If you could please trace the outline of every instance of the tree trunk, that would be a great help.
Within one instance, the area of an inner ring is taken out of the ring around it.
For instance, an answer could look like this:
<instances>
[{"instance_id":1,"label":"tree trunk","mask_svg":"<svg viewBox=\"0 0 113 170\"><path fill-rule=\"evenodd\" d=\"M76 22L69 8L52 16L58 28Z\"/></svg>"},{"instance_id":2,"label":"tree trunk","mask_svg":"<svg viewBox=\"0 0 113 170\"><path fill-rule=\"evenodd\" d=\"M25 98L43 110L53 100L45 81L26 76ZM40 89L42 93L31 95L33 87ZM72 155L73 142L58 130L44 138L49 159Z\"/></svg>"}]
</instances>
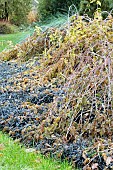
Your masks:
<instances>
[{"instance_id":1,"label":"tree trunk","mask_svg":"<svg viewBox=\"0 0 113 170\"><path fill-rule=\"evenodd\" d=\"M4 8L5 16L4 18L7 22L8 20L8 4L5 0L5 10Z\"/></svg>"}]
</instances>

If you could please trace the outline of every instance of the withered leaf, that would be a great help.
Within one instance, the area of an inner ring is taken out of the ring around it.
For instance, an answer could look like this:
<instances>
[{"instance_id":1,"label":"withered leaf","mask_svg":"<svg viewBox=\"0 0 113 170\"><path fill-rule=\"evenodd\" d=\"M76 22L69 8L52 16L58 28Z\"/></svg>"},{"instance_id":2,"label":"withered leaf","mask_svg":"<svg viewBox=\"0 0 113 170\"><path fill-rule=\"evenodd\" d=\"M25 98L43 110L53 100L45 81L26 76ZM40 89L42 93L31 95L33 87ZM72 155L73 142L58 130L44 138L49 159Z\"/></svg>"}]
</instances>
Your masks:
<instances>
[{"instance_id":1,"label":"withered leaf","mask_svg":"<svg viewBox=\"0 0 113 170\"><path fill-rule=\"evenodd\" d=\"M98 170L98 163L93 163L92 166L92 170Z\"/></svg>"},{"instance_id":2,"label":"withered leaf","mask_svg":"<svg viewBox=\"0 0 113 170\"><path fill-rule=\"evenodd\" d=\"M107 167L112 161L113 163L113 158L111 157L107 157L106 162Z\"/></svg>"},{"instance_id":3,"label":"withered leaf","mask_svg":"<svg viewBox=\"0 0 113 170\"><path fill-rule=\"evenodd\" d=\"M0 150L4 150L5 147L4 144L0 144Z\"/></svg>"}]
</instances>

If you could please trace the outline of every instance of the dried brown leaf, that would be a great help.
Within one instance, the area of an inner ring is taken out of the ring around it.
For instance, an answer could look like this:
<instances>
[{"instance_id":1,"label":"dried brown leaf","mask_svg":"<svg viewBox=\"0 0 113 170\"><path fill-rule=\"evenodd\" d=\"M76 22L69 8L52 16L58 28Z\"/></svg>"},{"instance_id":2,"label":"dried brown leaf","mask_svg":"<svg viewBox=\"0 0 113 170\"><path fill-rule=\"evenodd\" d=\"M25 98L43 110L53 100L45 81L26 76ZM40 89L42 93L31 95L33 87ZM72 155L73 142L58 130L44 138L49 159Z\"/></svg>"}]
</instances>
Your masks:
<instances>
[{"instance_id":1,"label":"dried brown leaf","mask_svg":"<svg viewBox=\"0 0 113 170\"><path fill-rule=\"evenodd\" d=\"M29 148L27 149L26 150L27 153L35 152L37 150L33 148Z\"/></svg>"},{"instance_id":2,"label":"dried brown leaf","mask_svg":"<svg viewBox=\"0 0 113 170\"><path fill-rule=\"evenodd\" d=\"M93 170L98 170L98 163L93 163L91 167L92 169Z\"/></svg>"},{"instance_id":3,"label":"dried brown leaf","mask_svg":"<svg viewBox=\"0 0 113 170\"><path fill-rule=\"evenodd\" d=\"M112 161L113 163L113 158L111 157L107 157L106 162L107 167Z\"/></svg>"},{"instance_id":4,"label":"dried brown leaf","mask_svg":"<svg viewBox=\"0 0 113 170\"><path fill-rule=\"evenodd\" d=\"M0 144L0 150L4 150L5 147L4 144Z\"/></svg>"}]
</instances>

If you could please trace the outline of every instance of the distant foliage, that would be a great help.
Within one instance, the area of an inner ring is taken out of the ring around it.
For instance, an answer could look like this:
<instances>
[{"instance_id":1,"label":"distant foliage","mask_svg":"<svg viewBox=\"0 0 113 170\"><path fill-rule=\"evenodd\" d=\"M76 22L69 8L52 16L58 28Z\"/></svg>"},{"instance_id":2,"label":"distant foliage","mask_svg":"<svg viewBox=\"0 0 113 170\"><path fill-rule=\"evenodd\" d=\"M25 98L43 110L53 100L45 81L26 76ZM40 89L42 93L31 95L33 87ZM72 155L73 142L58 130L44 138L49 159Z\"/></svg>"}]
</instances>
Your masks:
<instances>
[{"instance_id":1,"label":"distant foliage","mask_svg":"<svg viewBox=\"0 0 113 170\"><path fill-rule=\"evenodd\" d=\"M17 32L18 30L16 26L12 25L7 22L0 22L0 34L8 34Z\"/></svg>"},{"instance_id":2,"label":"distant foliage","mask_svg":"<svg viewBox=\"0 0 113 170\"><path fill-rule=\"evenodd\" d=\"M1 0L0 3L0 19L3 20L7 20L16 25L18 25L25 24L27 21L27 16L29 12L31 9L31 2L33 1L29 0L15 0L11 1L7 0Z\"/></svg>"},{"instance_id":3,"label":"distant foliage","mask_svg":"<svg viewBox=\"0 0 113 170\"><path fill-rule=\"evenodd\" d=\"M30 24L37 21L37 12L35 11L30 11L28 15L27 16L28 23L30 23Z\"/></svg>"},{"instance_id":4,"label":"distant foliage","mask_svg":"<svg viewBox=\"0 0 113 170\"><path fill-rule=\"evenodd\" d=\"M63 1L65 0L47 0L49 1L45 0L39 0L38 10L41 15L42 19L44 19L44 17L52 14L56 14L57 12L66 13L67 13L70 5L75 4L79 10L79 8L80 0L70 0L72 1L68 0Z\"/></svg>"},{"instance_id":5,"label":"distant foliage","mask_svg":"<svg viewBox=\"0 0 113 170\"><path fill-rule=\"evenodd\" d=\"M100 9L103 11L107 11L110 12L113 8L113 1L111 0L81 0L80 5L80 10L79 8L80 14L86 13L84 14L88 14L91 18L98 7Z\"/></svg>"},{"instance_id":6,"label":"distant foliage","mask_svg":"<svg viewBox=\"0 0 113 170\"><path fill-rule=\"evenodd\" d=\"M43 20L44 19L46 18L44 17L52 14L56 14L58 12L65 13L63 12L67 13L69 8L69 5L70 7L73 3L75 5L80 13L80 14L84 14L82 13L88 14L91 18L93 15L93 14L97 8L101 8L102 11L110 11L113 7L113 1L111 0L70 0L72 1L68 0L64 1L65 0L39 0L38 10Z\"/></svg>"}]
</instances>

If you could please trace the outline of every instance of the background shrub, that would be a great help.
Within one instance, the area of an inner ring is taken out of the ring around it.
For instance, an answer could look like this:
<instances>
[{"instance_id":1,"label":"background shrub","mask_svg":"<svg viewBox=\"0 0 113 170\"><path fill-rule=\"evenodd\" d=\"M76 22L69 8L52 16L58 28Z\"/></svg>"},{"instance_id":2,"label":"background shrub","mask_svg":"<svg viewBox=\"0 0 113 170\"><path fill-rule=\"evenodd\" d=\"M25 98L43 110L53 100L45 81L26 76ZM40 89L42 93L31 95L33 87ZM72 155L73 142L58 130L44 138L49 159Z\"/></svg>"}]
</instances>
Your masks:
<instances>
[{"instance_id":1,"label":"background shrub","mask_svg":"<svg viewBox=\"0 0 113 170\"><path fill-rule=\"evenodd\" d=\"M88 16L93 17L93 14L97 8L101 8L102 11L108 11L108 12L113 9L113 1L111 0L70 0L72 1L68 0L47 0L49 1L45 0L39 0L38 10L43 20L44 19L46 18L44 17L52 14L53 15L57 13L57 12L66 13L68 12L69 6L71 6L73 4L75 5L80 13L81 14L85 14L83 13L90 15Z\"/></svg>"},{"instance_id":2,"label":"background shrub","mask_svg":"<svg viewBox=\"0 0 113 170\"><path fill-rule=\"evenodd\" d=\"M37 21L38 17L37 12L32 10L32 12L31 10L27 16L28 23L30 23L30 24Z\"/></svg>"},{"instance_id":3,"label":"background shrub","mask_svg":"<svg viewBox=\"0 0 113 170\"><path fill-rule=\"evenodd\" d=\"M111 0L91 0L93 1L89 0L81 0L80 5L80 9L79 10L80 14L82 14L86 13L91 17L93 17L93 15L97 8L99 8L103 11L107 11L110 12L113 8L113 1Z\"/></svg>"},{"instance_id":4,"label":"background shrub","mask_svg":"<svg viewBox=\"0 0 113 170\"><path fill-rule=\"evenodd\" d=\"M16 25L19 26L22 24L26 24L27 22L27 16L32 7L32 0L15 0L11 1L7 0L1 0L0 3L0 19L6 21L10 21L11 23Z\"/></svg>"},{"instance_id":5,"label":"background shrub","mask_svg":"<svg viewBox=\"0 0 113 170\"><path fill-rule=\"evenodd\" d=\"M63 1L65 0L47 0L49 1L45 0L39 0L38 10L43 20L45 17L45 16L52 15L50 14L54 15L58 12L63 13L67 13L70 5L75 4L78 9L79 9L80 1L81 0L70 0L72 1L68 0Z\"/></svg>"},{"instance_id":6,"label":"background shrub","mask_svg":"<svg viewBox=\"0 0 113 170\"><path fill-rule=\"evenodd\" d=\"M18 27L15 26L7 22L0 22L0 34L8 34L18 32Z\"/></svg>"}]
</instances>

